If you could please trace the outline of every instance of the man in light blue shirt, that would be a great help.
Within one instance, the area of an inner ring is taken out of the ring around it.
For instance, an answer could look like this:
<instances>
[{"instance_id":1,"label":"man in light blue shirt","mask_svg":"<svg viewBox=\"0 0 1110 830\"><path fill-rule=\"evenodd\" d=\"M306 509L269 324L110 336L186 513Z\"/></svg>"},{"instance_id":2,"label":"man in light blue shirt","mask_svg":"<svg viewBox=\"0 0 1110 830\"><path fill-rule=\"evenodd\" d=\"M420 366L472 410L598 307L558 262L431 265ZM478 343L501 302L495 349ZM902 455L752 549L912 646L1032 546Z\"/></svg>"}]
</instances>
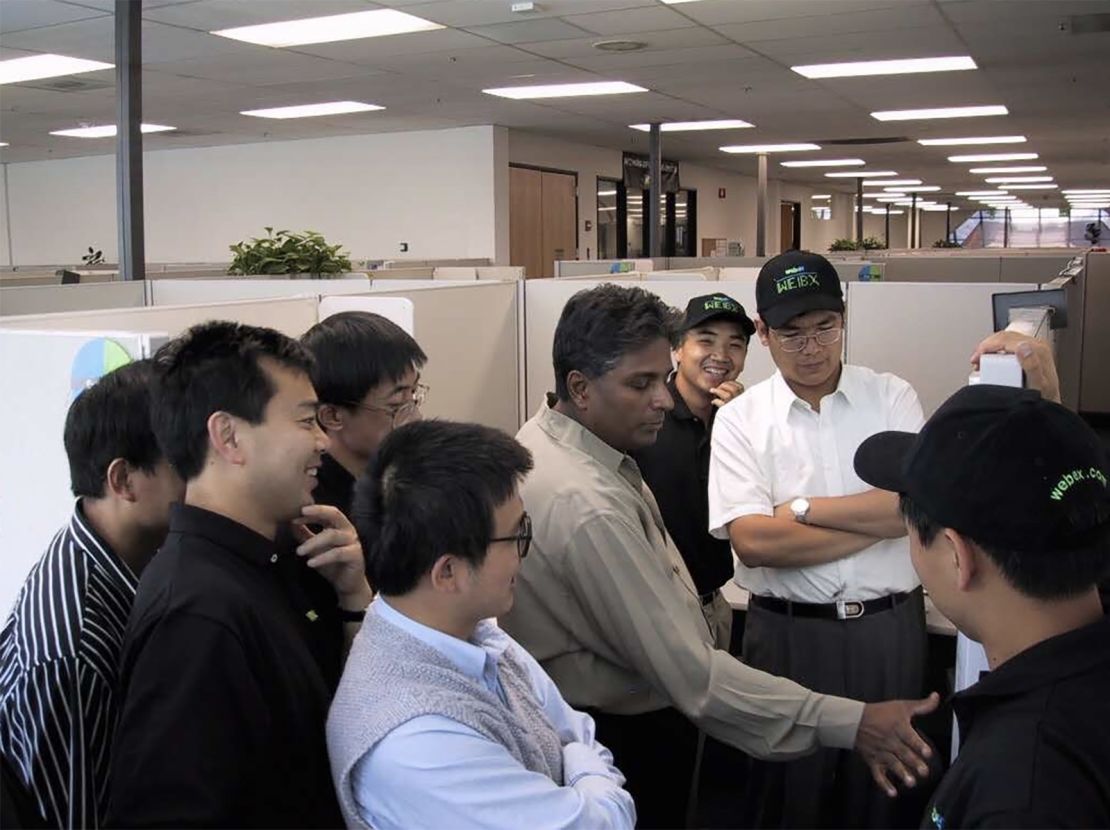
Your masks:
<instances>
[{"instance_id":1,"label":"man in light blue shirt","mask_svg":"<svg viewBox=\"0 0 1110 830\"><path fill-rule=\"evenodd\" d=\"M503 432L476 425L427 420L403 426L389 436L356 487L352 516L366 551L369 578L381 594L370 607L350 655L328 719L328 748L339 799L348 826L381 830L446 827L491 829L633 828L635 808L609 750L596 741L593 719L571 708L539 665L491 619L511 609L516 575L531 540L531 525L516 488L533 463L527 450Z\"/></svg>"}]
</instances>

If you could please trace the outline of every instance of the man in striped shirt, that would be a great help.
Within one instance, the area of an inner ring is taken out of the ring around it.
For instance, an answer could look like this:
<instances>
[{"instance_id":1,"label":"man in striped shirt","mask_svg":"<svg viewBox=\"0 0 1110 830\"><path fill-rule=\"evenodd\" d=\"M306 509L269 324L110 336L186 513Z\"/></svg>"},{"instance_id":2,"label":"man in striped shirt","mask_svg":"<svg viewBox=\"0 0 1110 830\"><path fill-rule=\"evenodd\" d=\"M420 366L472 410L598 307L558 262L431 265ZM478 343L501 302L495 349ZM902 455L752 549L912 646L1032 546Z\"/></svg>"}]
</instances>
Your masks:
<instances>
[{"instance_id":1,"label":"man in striped shirt","mask_svg":"<svg viewBox=\"0 0 1110 830\"><path fill-rule=\"evenodd\" d=\"M149 414L150 363L146 360L117 369L80 394L68 411L64 434L73 491L78 498L69 522L60 529L26 580L0 636L0 757L41 814L22 818L56 827L98 827L103 820L107 801L108 754L117 716L116 686L121 643L141 571L166 536L170 503L183 497L183 483L163 457L152 431Z\"/></svg>"}]
</instances>

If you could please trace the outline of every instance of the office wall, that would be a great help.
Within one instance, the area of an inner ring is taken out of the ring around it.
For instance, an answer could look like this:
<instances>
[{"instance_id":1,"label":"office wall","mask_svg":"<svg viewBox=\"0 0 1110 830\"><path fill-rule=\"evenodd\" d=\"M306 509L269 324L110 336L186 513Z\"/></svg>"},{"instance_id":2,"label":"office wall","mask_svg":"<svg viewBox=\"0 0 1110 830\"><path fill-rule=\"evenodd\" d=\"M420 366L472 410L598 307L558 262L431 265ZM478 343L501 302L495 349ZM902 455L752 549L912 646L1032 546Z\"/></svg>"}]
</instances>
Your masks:
<instances>
[{"instance_id":1,"label":"office wall","mask_svg":"<svg viewBox=\"0 0 1110 830\"><path fill-rule=\"evenodd\" d=\"M563 141L517 130L508 132L509 162L578 173L579 194L579 258L597 258L596 209L596 178L620 179L621 175L622 150ZM701 238L725 238L742 240L749 255L755 254L756 202L755 158L750 160L751 176L682 161L679 169L682 187L698 190L698 255ZM781 199L802 202L802 241L805 248L823 251L834 238L848 236L851 218L851 198L828 189L777 181L773 159L769 168L768 201L767 252L779 252L779 204ZM818 192L833 193L833 219L827 222L813 219L809 207L814 204L809 197ZM636 152L647 152L645 138L642 147L634 147ZM589 219L594 228L586 232L584 222ZM724 199L718 197L718 189L724 187ZM666 139L664 135L664 157L666 153Z\"/></svg>"},{"instance_id":2,"label":"office wall","mask_svg":"<svg viewBox=\"0 0 1110 830\"><path fill-rule=\"evenodd\" d=\"M107 282L90 284L60 285L13 286L0 288L0 316L25 315L112 308L144 307L146 298L146 288L154 283L138 282Z\"/></svg>"},{"instance_id":3,"label":"office wall","mask_svg":"<svg viewBox=\"0 0 1110 830\"><path fill-rule=\"evenodd\" d=\"M166 262L227 261L229 244L264 233L264 226L316 230L348 249L354 259L397 257L401 241L409 243L408 258L497 257L495 127L481 126L446 130L350 136L147 152L144 157L146 250L148 260ZM117 259L114 155L7 164L13 257L15 264L75 261L90 244L103 249L106 261Z\"/></svg>"},{"instance_id":4,"label":"office wall","mask_svg":"<svg viewBox=\"0 0 1110 830\"><path fill-rule=\"evenodd\" d=\"M0 163L0 266L12 265L11 254L9 246L8 233L9 226L7 206L8 198L8 163Z\"/></svg>"}]
</instances>

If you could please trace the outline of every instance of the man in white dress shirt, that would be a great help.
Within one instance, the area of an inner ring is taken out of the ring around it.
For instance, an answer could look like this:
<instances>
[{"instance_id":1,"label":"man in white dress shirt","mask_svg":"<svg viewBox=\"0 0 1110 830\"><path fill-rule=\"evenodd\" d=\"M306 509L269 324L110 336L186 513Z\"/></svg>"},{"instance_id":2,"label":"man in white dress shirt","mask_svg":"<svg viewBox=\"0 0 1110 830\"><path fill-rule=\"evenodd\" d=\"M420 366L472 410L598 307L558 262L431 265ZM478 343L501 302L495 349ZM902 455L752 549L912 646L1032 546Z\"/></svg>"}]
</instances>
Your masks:
<instances>
[{"instance_id":1,"label":"man in white dress shirt","mask_svg":"<svg viewBox=\"0 0 1110 830\"><path fill-rule=\"evenodd\" d=\"M845 305L835 267L820 255L796 251L777 256L762 266L757 283L758 336L770 352L778 372L720 410L713 433L709 481L710 531L729 540L739 560L736 580L751 592L742 657L751 666L795 680L816 691L869 701L922 696L926 645L923 596L911 562L895 494L867 487L852 469L855 450L869 436L888 429L916 432L923 423L922 409L913 388L901 378L842 363ZM872 780L865 766L845 751L823 750L811 757L781 765L755 764L749 787L752 824L775 827L854 826L888 827L900 823L898 806Z\"/></svg>"},{"instance_id":2,"label":"man in white dress shirt","mask_svg":"<svg viewBox=\"0 0 1110 830\"><path fill-rule=\"evenodd\" d=\"M632 830L637 813L609 750L595 740L594 720L569 706L540 665L490 619L511 609L516 575L531 543L531 523L517 491L520 479L533 467L530 453L514 439L490 427L426 420L393 431L357 485L351 514L365 546L369 579L380 590L353 645L328 718L328 748L339 799L348 826L384 830L451 827L490 830Z\"/></svg>"}]
</instances>

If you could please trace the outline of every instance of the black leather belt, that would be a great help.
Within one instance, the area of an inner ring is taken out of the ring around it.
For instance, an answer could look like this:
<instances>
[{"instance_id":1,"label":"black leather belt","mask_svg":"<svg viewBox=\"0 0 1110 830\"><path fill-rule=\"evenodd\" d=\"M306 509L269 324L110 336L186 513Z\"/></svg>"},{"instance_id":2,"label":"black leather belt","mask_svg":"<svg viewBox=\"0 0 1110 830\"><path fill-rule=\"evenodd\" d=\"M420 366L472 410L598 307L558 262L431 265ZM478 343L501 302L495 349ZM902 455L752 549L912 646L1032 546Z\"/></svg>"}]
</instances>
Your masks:
<instances>
[{"instance_id":1,"label":"black leather belt","mask_svg":"<svg viewBox=\"0 0 1110 830\"><path fill-rule=\"evenodd\" d=\"M899 593L864 601L848 600L820 604L796 602L771 597L752 595L749 600L750 606L786 615L811 618L841 620L854 619L892 609L921 592L921 587L911 592Z\"/></svg>"}]
</instances>

